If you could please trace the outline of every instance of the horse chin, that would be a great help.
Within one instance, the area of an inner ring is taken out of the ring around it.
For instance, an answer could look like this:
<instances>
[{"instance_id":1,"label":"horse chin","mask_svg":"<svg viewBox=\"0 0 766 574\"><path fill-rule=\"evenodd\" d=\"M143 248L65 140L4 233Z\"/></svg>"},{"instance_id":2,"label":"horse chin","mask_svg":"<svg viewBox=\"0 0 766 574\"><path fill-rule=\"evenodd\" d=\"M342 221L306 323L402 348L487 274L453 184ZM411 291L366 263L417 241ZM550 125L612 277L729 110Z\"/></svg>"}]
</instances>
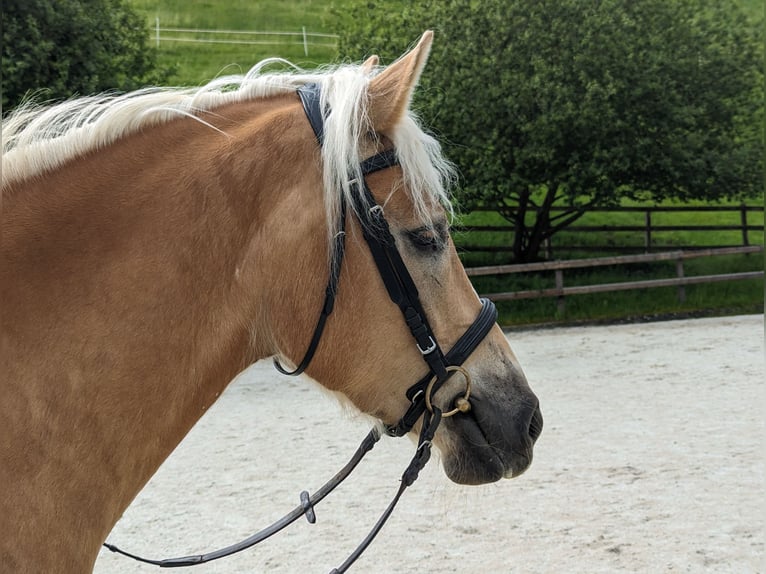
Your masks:
<instances>
[{"instance_id":1,"label":"horse chin","mask_svg":"<svg viewBox=\"0 0 766 574\"><path fill-rule=\"evenodd\" d=\"M533 454L533 446L542 429L542 417L536 401L518 409L516 413L510 417L502 414L490 404L472 397L472 410L466 414L459 414L442 421L449 434L448 448L444 449L442 458L445 474L454 482L459 484L476 485L495 482L503 478L514 478L525 472L532 462Z\"/></svg>"}]
</instances>

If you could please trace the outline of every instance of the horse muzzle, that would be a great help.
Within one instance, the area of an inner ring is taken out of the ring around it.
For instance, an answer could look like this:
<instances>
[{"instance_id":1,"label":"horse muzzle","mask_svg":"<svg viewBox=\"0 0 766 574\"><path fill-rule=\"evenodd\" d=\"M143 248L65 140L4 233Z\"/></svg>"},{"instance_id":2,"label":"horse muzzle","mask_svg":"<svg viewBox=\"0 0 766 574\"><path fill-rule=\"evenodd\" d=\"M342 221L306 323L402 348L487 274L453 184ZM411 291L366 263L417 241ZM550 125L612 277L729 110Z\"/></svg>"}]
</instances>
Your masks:
<instances>
[{"instance_id":1,"label":"horse muzzle","mask_svg":"<svg viewBox=\"0 0 766 574\"><path fill-rule=\"evenodd\" d=\"M443 466L448 477L456 483L472 485L494 482L503 478L513 478L523 473L532 462L534 445L542 430L543 420L537 397L528 388L503 401L477 388L470 398L471 406L469 411L459 413L443 421L446 438L443 449Z\"/></svg>"}]
</instances>

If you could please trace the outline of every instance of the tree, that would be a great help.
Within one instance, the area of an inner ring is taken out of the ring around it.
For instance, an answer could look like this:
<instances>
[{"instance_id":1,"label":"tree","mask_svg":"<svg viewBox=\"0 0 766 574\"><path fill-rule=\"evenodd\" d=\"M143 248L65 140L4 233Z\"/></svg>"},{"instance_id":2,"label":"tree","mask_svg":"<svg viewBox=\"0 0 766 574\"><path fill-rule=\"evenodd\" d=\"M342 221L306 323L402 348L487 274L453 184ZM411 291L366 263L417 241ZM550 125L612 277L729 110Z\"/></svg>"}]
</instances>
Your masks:
<instances>
[{"instance_id":1,"label":"tree","mask_svg":"<svg viewBox=\"0 0 766 574\"><path fill-rule=\"evenodd\" d=\"M465 178L460 199L467 208L479 205L494 207L515 226L513 258L520 262L536 258L544 241L583 215L591 207L617 204L624 198L661 200L665 198L714 200L762 194L763 148L759 130L763 115L762 64L757 37L761 28L747 19L735 1L698 0L401 0L401 6L352 0L342 18L340 47L342 56L359 56L362 50L373 50L390 59L427 27L438 33L417 103ZM565 211L550 211L553 206L565 207Z\"/></svg>"},{"instance_id":2,"label":"tree","mask_svg":"<svg viewBox=\"0 0 766 574\"><path fill-rule=\"evenodd\" d=\"M148 30L145 22L122 0L2 0L2 109L6 111L18 104L26 95L38 92L47 99L57 99L109 90L130 90L148 84L160 82L167 77L167 72L157 70L154 50L147 46Z\"/></svg>"}]
</instances>

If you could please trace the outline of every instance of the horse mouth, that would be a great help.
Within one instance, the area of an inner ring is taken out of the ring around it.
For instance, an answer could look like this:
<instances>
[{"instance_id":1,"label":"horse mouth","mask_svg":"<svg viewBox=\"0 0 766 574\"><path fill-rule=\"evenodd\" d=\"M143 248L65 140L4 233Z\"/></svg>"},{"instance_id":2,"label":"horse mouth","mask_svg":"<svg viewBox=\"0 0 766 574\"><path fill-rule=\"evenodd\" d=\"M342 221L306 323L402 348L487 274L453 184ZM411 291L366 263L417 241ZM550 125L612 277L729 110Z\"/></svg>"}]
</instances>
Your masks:
<instances>
[{"instance_id":1,"label":"horse mouth","mask_svg":"<svg viewBox=\"0 0 766 574\"><path fill-rule=\"evenodd\" d=\"M475 485L495 482L503 478L514 478L526 471L533 459L533 447L542 430L543 420L536 398L530 393L532 400L528 398L519 407L512 409L502 409L478 396L471 396L471 411L445 419L443 423L450 434L449 448L445 449L443 460L444 471L452 481L460 484Z\"/></svg>"}]
</instances>

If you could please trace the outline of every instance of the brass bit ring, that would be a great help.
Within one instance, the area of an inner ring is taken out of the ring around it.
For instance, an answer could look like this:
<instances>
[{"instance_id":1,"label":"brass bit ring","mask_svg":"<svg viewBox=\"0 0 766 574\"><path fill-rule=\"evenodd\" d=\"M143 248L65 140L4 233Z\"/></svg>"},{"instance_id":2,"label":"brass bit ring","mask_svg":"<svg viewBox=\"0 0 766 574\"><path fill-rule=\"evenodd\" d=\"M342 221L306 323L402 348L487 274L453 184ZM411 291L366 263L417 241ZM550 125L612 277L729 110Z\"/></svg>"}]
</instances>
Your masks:
<instances>
[{"instance_id":1,"label":"brass bit ring","mask_svg":"<svg viewBox=\"0 0 766 574\"><path fill-rule=\"evenodd\" d=\"M455 365L447 367L447 372L453 373L458 372L464 377L466 385L465 393L454 401L455 408L447 412L442 413L442 418L450 417L460 412L465 414L471 410L471 405L469 401L472 386L470 374L461 366ZM427 386L425 393L425 400L427 409L433 414L433 407L431 401L431 395L435 384L438 378L437 376L433 376Z\"/></svg>"}]
</instances>

